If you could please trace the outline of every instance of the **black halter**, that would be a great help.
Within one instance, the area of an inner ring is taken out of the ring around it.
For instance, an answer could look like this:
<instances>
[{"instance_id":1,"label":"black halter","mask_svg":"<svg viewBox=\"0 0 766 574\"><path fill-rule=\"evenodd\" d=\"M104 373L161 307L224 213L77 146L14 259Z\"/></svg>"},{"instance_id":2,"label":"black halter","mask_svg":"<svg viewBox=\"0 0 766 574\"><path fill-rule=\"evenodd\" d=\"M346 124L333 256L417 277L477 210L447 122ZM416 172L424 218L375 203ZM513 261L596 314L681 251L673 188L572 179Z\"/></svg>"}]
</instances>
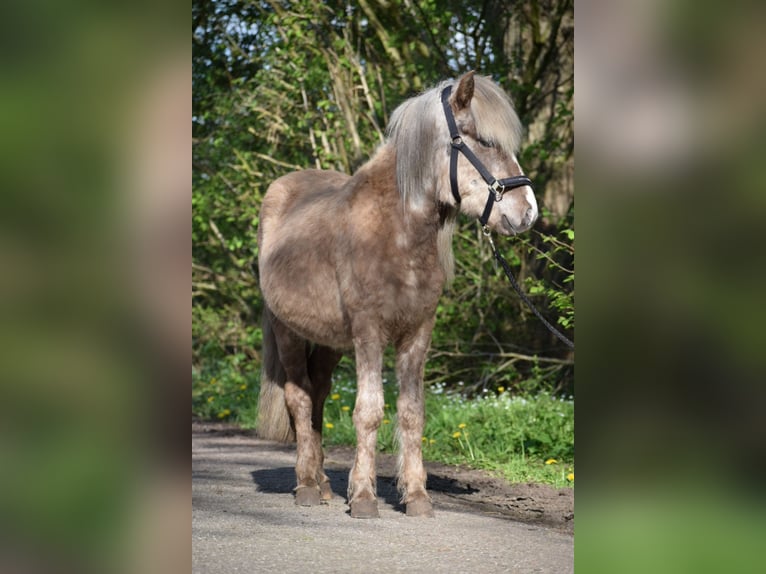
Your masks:
<instances>
[{"instance_id":1,"label":"black halter","mask_svg":"<svg viewBox=\"0 0 766 574\"><path fill-rule=\"evenodd\" d=\"M450 179L451 191L457 203L460 204L461 198L458 192L457 175L457 167L458 153L462 153L477 170L488 185L488 198L483 212L479 220L482 226L487 226L494 202L500 202L505 191L524 186L532 186L531 180L524 175L511 177L499 180L493 177L486 168L461 138L448 99L453 86L448 86L441 92L441 99L451 138Z\"/></svg>"}]
</instances>

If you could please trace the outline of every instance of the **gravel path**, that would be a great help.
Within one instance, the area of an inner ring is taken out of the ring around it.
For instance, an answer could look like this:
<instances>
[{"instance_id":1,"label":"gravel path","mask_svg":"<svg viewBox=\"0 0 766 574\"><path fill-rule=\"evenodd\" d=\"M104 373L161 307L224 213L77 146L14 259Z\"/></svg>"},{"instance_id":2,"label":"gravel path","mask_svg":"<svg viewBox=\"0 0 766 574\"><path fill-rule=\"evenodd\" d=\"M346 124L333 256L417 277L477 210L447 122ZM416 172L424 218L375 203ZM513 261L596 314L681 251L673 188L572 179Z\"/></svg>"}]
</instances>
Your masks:
<instances>
[{"instance_id":1,"label":"gravel path","mask_svg":"<svg viewBox=\"0 0 766 574\"><path fill-rule=\"evenodd\" d=\"M535 496L512 496L504 506L476 498L482 489L465 482L466 476L475 484L484 485L497 480L476 471L462 471L455 480L446 475L450 467L440 467L439 476L432 476L433 470L429 464L429 488L434 498L436 519L408 519L398 506L390 471L391 457L382 457L379 473L380 519L358 520L349 518L344 495L351 454L349 449L329 450L326 465L336 496L328 505L314 508L295 507L291 491L294 484L294 447L261 440L239 431L219 432L210 425L193 425L192 442L192 516L193 572L202 574L257 573L303 573L382 572L483 573L573 573L573 539L570 513L555 527L516 521L510 517L519 513L519 502L532 500L530 507L539 518L546 515ZM432 490L432 477L438 490ZM564 501L566 492L558 496Z\"/></svg>"}]
</instances>

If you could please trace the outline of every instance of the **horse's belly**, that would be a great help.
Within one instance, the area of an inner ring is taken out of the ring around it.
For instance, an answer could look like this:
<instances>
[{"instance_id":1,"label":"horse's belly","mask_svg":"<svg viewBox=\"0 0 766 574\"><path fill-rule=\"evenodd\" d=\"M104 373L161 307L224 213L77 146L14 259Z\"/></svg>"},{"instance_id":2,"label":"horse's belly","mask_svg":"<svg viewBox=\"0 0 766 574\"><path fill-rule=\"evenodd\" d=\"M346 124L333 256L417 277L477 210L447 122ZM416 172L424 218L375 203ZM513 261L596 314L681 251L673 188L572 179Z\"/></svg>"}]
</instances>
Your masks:
<instances>
[{"instance_id":1,"label":"horse's belly","mask_svg":"<svg viewBox=\"0 0 766 574\"><path fill-rule=\"evenodd\" d=\"M337 283L328 273L298 273L293 276L275 277L261 277L264 299L271 310L280 320L298 334L310 341L334 348L346 348L351 346L351 336L342 311Z\"/></svg>"}]
</instances>

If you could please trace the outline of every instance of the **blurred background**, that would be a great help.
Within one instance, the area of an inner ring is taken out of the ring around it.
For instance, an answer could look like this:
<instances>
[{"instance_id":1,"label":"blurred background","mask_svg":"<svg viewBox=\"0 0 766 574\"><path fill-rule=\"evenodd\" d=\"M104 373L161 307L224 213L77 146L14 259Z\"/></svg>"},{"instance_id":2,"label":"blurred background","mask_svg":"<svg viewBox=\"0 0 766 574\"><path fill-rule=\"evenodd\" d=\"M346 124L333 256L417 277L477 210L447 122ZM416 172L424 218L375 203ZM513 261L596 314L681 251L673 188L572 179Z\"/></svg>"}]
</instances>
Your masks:
<instances>
[{"instance_id":1,"label":"blurred background","mask_svg":"<svg viewBox=\"0 0 766 574\"><path fill-rule=\"evenodd\" d=\"M757 235L766 214L764 147L766 69L758 62L764 47L764 8L751 3L642 2L626 0L611 2L577 1L576 106L578 145L578 340L580 347L576 423L579 476L577 502L576 568L589 572L755 572L759 542L765 533L762 483L765 457L763 324L764 258Z\"/></svg>"},{"instance_id":2,"label":"blurred background","mask_svg":"<svg viewBox=\"0 0 766 574\"><path fill-rule=\"evenodd\" d=\"M0 8L0 135L0 397L0 572L168 572L189 570L188 385L190 221L191 163L189 155L191 92L186 5L163 2L100 3L96 2L9 1Z\"/></svg>"}]
</instances>

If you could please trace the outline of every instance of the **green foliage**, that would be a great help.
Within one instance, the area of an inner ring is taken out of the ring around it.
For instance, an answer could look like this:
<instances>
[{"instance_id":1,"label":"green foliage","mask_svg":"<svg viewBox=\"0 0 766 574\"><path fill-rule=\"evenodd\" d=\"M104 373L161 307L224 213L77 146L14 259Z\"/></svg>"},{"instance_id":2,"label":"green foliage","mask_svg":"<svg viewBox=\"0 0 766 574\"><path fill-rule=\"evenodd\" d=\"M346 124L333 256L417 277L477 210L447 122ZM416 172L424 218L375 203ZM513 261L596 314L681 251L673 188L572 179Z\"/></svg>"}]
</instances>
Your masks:
<instances>
[{"instance_id":1,"label":"green foliage","mask_svg":"<svg viewBox=\"0 0 766 574\"><path fill-rule=\"evenodd\" d=\"M467 464L474 467L500 471L511 481L535 480L560 485L568 484L566 476L574 467L574 407L572 399L556 398L547 393L511 395L502 386L496 391L489 391L469 400L459 394L446 392L444 385L436 385L427 395L426 407L427 421L423 442L424 456L428 459L454 464Z\"/></svg>"},{"instance_id":2,"label":"green foliage","mask_svg":"<svg viewBox=\"0 0 766 574\"><path fill-rule=\"evenodd\" d=\"M531 277L526 278L527 291L531 296L542 295L548 300L550 308L554 309L558 314L558 324L567 329L574 329L574 267L573 263L574 253L574 230L568 227L564 227L560 230L559 237L544 234L540 236L544 250L539 249L527 241L530 250L536 252L536 259L545 263L546 279Z\"/></svg>"},{"instance_id":3,"label":"green foliage","mask_svg":"<svg viewBox=\"0 0 766 574\"><path fill-rule=\"evenodd\" d=\"M539 0L509 11L505 2L382 2L375 0L363 3L264 0L252 2L224 0L215 3L193 0L193 148L192 237L193 365L197 376L214 376L217 369L233 380L250 380L259 367L261 302L257 274L257 232L260 203L270 182L289 171L312 166L353 172L379 145L393 108L407 97L440 80L473 69L492 76L508 90L530 135L520 149L519 160L534 181L543 216L532 234L498 242L546 318L570 331L574 326L572 157L573 151L572 0ZM461 220L455 239L456 279L440 303L426 378L456 389L462 380L468 397L501 385L513 391L573 393L571 356L524 307L492 262L490 251L474 222ZM233 405L208 411L213 418L229 408L229 416L243 416ZM352 364L342 363L343 375L353 375Z\"/></svg>"},{"instance_id":4,"label":"green foliage","mask_svg":"<svg viewBox=\"0 0 766 574\"><path fill-rule=\"evenodd\" d=\"M207 360L203 369L192 368L192 412L195 416L209 420L223 420L239 422L245 426L253 426L255 421L258 389L258 373L253 369L254 363L241 354L228 354L217 360Z\"/></svg>"}]
</instances>

